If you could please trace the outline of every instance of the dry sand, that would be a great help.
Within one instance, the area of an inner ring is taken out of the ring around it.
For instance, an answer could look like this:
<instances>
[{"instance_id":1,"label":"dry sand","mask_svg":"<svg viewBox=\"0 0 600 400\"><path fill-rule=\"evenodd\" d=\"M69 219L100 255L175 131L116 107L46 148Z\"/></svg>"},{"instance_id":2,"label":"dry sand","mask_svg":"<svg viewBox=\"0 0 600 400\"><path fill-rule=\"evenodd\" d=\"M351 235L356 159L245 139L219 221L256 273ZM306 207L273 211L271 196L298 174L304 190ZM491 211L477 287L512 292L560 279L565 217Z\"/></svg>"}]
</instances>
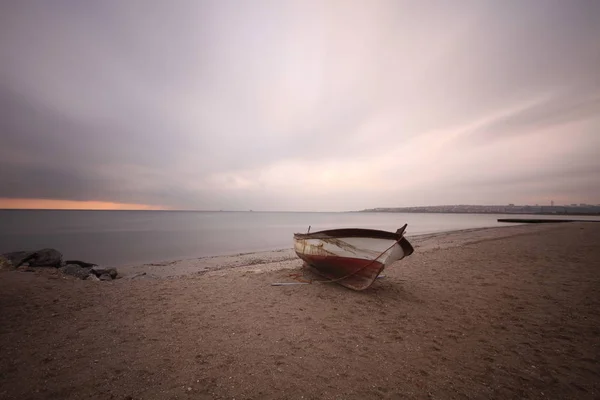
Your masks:
<instances>
[{"instance_id":1,"label":"dry sand","mask_svg":"<svg viewBox=\"0 0 600 400\"><path fill-rule=\"evenodd\" d=\"M129 277L146 270L147 276L106 282L81 281L46 270L36 272L0 271L0 399L194 399L229 398L241 399L490 398L600 398L600 223L571 223L472 230L411 238L417 252L410 257L395 264L366 292L354 292L333 283L276 287L271 282L293 282L296 274L303 272L290 250L178 262L169 265L139 266L121 270Z\"/></svg>"}]
</instances>

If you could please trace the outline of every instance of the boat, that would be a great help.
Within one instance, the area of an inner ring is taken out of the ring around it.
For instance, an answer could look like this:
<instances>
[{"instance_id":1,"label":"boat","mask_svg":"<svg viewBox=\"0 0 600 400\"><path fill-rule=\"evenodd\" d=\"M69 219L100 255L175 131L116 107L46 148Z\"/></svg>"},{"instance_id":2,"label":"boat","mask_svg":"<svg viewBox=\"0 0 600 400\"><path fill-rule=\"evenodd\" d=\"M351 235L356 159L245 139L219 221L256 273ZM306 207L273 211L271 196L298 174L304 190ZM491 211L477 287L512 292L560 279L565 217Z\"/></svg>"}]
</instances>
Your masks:
<instances>
[{"instance_id":1,"label":"boat","mask_svg":"<svg viewBox=\"0 0 600 400\"><path fill-rule=\"evenodd\" d=\"M298 257L304 261L304 267L328 280L323 282L334 282L351 289L359 291L370 287L385 267L412 254L414 250L412 246L404 236L407 225L406 224L395 232L359 228L326 230L310 233L294 233L294 250Z\"/></svg>"}]
</instances>

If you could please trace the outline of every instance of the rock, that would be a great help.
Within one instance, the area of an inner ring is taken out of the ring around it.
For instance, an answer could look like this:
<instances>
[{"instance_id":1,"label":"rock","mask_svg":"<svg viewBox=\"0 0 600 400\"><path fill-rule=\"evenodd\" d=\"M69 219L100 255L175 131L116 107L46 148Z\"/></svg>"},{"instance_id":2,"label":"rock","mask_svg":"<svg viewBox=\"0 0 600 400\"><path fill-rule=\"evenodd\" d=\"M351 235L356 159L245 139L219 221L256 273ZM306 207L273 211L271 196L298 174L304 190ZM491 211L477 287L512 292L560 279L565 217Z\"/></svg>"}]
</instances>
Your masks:
<instances>
[{"instance_id":1,"label":"rock","mask_svg":"<svg viewBox=\"0 0 600 400\"><path fill-rule=\"evenodd\" d=\"M145 276L148 274L145 272L141 272L133 275L126 276L125 278L128 279L134 279L140 277Z\"/></svg>"},{"instance_id":2,"label":"rock","mask_svg":"<svg viewBox=\"0 0 600 400\"><path fill-rule=\"evenodd\" d=\"M96 276L100 276L104 274L108 274L110 269L110 268L98 266L94 266L91 268L91 272L95 274Z\"/></svg>"},{"instance_id":3,"label":"rock","mask_svg":"<svg viewBox=\"0 0 600 400\"><path fill-rule=\"evenodd\" d=\"M116 269L115 268L103 267L99 266L95 266L91 268L91 272L97 276L99 277L105 274L107 274L112 278L110 279L114 279L117 277L118 273Z\"/></svg>"},{"instance_id":4,"label":"rock","mask_svg":"<svg viewBox=\"0 0 600 400\"><path fill-rule=\"evenodd\" d=\"M65 263L68 264L75 264L81 266L79 267L89 268L97 266L97 264L91 263L86 262L78 260L66 260Z\"/></svg>"},{"instance_id":5,"label":"rock","mask_svg":"<svg viewBox=\"0 0 600 400\"><path fill-rule=\"evenodd\" d=\"M81 279L86 279L91 273L91 268L84 268L78 265L74 264L68 264L65 266L58 269L62 272L62 273L74 276Z\"/></svg>"},{"instance_id":6,"label":"rock","mask_svg":"<svg viewBox=\"0 0 600 400\"><path fill-rule=\"evenodd\" d=\"M30 266L35 267L60 267L62 263L62 254L58 251L54 249L48 248L34 252L33 256L27 260Z\"/></svg>"},{"instance_id":7,"label":"rock","mask_svg":"<svg viewBox=\"0 0 600 400\"><path fill-rule=\"evenodd\" d=\"M5 269L12 269L13 267L12 263L9 260L2 256L0 256L0 270Z\"/></svg>"},{"instance_id":8,"label":"rock","mask_svg":"<svg viewBox=\"0 0 600 400\"><path fill-rule=\"evenodd\" d=\"M19 251L17 252L13 252L2 254L2 258L3 257L11 263L13 267L17 268L26 262L34 256L35 252L27 251Z\"/></svg>"},{"instance_id":9,"label":"rock","mask_svg":"<svg viewBox=\"0 0 600 400\"><path fill-rule=\"evenodd\" d=\"M104 281L111 281L113 279L109 273L105 273L99 276L99 280Z\"/></svg>"},{"instance_id":10,"label":"rock","mask_svg":"<svg viewBox=\"0 0 600 400\"><path fill-rule=\"evenodd\" d=\"M100 280L97 276L92 273L90 273L86 279L86 280L90 281L94 281L99 282Z\"/></svg>"}]
</instances>

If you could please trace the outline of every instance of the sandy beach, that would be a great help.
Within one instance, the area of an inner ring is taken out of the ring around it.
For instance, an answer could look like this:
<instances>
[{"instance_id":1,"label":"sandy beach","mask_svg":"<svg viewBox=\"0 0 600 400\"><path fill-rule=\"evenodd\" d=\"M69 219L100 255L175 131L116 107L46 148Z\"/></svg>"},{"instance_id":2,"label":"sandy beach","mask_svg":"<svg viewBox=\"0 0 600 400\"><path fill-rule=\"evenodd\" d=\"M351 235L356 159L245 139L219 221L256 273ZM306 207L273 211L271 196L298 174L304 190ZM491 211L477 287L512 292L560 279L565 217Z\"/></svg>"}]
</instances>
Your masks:
<instances>
[{"instance_id":1,"label":"sandy beach","mask_svg":"<svg viewBox=\"0 0 600 400\"><path fill-rule=\"evenodd\" d=\"M123 278L110 282L82 281L48 269L27 272L0 269L0 399L419 399L508 398L591 399L600 397L600 223L568 223L492 228L410 237L416 253L384 270L385 277L363 292L355 292L334 284L271 286L273 282L294 282L303 273L300 262L290 250L198 259L120 268Z\"/></svg>"}]
</instances>

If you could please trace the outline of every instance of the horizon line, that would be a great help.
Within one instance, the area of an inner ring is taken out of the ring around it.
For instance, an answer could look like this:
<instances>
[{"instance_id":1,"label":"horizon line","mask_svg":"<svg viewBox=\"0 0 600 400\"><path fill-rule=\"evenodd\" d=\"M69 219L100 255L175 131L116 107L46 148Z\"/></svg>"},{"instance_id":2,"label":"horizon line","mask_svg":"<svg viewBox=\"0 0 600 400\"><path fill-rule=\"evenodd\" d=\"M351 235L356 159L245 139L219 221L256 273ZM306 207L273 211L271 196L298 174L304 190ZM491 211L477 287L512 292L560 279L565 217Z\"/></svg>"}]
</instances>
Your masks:
<instances>
[{"instance_id":1,"label":"horizon line","mask_svg":"<svg viewBox=\"0 0 600 400\"><path fill-rule=\"evenodd\" d=\"M114 209L108 208L32 208L28 207L20 208L14 207L4 208L0 207L0 211L131 211L142 212L146 211L171 212L236 212L291 213L344 213L370 211L389 209L429 208L444 207L456 207L460 206L469 207L559 207L587 206L592 207L600 207L600 204L575 203L569 204L547 205L535 204L537 205L525 204L496 204L492 205L480 204L451 204L411 206L379 207L368 208L362 209L334 211L298 210L251 210L253 209L241 210L209 209L191 209L147 208L133 208L129 209L123 208Z\"/></svg>"},{"instance_id":2,"label":"horizon line","mask_svg":"<svg viewBox=\"0 0 600 400\"><path fill-rule=\"evenodd\" d=\"M215 210L189 209L92 209L70 208L0 208L0 211L118 211L155 212L228 212L292 212L297 213L336 212L358 212L363 210L328 211L295 211L285 210L281 211L271 210Z\"/></svg>"}]
</instances>

